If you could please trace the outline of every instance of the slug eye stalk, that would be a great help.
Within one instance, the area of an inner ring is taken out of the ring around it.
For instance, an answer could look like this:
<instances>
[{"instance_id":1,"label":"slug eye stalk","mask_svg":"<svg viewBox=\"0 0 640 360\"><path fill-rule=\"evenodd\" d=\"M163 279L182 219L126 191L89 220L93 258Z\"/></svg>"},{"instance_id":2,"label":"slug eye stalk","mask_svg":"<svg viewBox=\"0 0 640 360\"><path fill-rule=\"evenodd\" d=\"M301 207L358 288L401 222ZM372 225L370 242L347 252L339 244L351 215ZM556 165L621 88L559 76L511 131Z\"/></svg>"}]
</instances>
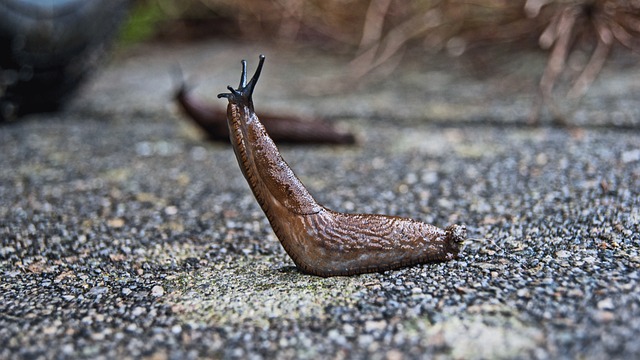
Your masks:
<instances>
[{"instance_id":1,"label":"slug eye stalk","mask_svg":"<svg viewBox=\"0 0 640 360\"><path fill-rule=\"evenodd\" d=\"M268 219L277 237L298 268L303 272L320 276L350 275L382 271L429 262L451 260L457 257L466 236L466 228L462 225L451 225L444 229L412 219L376 214L348 214L332 211L317 203L284 160L253 109L252 94L260 75L265 58L261 54L259 65L251 80L247 83L246 61L242 61L242 72L239 89L228 88L231 93L221 93L218 97L228 98L227 117L231 140L238 163L255 197Z\"/></svg>"},{"instance_id":2,"label":"slug eye stalk","mask_svg":"<svg viewBox=\"0 0 640 360\"><path fill-rule=\"evenodd\" d=\"M247 64L246 60L242 60L242 72L239 86L237 90L232 88L231 86L226 86L230 93L224 93L218 94L217 98L227 98L231 102L247 104L251 110L254 111L252 96L253 92L261 73L265 59L265 55L259 55L259 64L253 76L247 85Z\"/></svg>"}]
</instances>

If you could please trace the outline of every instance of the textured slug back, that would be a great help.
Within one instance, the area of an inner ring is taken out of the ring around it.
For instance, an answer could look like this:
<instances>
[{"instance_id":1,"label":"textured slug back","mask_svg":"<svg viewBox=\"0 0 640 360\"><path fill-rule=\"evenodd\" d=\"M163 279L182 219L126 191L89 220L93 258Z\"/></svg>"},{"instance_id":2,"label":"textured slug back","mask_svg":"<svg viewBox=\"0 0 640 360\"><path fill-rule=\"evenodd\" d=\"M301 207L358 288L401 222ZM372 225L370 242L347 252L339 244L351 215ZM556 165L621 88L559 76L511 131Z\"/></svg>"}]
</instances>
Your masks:
<instances>
[{"instance_id":1,"label":"textured slug back","mask_svg":"<svg viewBox=\"0 0 640 360\"><path fill-rule=\"evenodd\" d=\"M287 252L303 272L321 276L348 275L384 271L427 262L450 260L456 258L460 250L460 243L454 240L447 231L431 225L411 219L384 215L356 214L337 213L324 208L321 212L312 215L296 216L296 220L285 222L275 218L274 230L281 240Z\"/></svg>"},{"instance_id":2,"label":"textured slug back","mask_svg":"<svg viewBox=\"0 0 640 360\"><path fill-rule=\"evenodd\" d=\"M322 209L304 186L281 156L274 142L268 135L264 127L255 114L251 113L252 115L240 118L248 118L245 128L243 143L246 149L247 157L247 169L255 174L256 186L262 187L263 200L267 202L277 202L280 206L272 208L281 211L285 210L291 214L287 215L283 213L279 216L290 216L296 214L311 214L316 213Z\"/></svg>"}]
</instances>

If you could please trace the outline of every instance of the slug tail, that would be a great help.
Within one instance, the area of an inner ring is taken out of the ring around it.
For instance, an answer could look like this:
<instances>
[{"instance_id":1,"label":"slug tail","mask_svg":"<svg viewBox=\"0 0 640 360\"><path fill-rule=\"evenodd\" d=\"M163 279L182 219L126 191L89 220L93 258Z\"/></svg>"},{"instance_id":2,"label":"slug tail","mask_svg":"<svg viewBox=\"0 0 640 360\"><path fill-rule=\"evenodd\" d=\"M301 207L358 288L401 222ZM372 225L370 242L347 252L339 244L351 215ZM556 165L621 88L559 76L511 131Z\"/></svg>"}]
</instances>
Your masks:
<instances>
[{"instance_id":1,"label":"slug tail","mask_svg":"<svg viewBox=\"0 0 640 360\"><path fill-rule=\"evenodd\" d=\"M445 229L447 235L447 239L458 246L458 247L462 245L466 239L467 235L466 228L464 225L458 225L454 224L449 226Z\"/></svg>"}]
</instances>

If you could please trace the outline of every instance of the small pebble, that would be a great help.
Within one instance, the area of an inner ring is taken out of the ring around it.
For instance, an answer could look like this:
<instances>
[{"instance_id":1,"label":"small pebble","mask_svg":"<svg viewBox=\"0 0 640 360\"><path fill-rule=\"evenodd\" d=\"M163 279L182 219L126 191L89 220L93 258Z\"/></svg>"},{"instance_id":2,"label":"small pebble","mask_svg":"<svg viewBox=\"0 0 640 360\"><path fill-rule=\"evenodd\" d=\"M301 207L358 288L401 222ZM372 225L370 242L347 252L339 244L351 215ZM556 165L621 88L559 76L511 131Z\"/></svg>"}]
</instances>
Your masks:
<instances>
[{"instance_id":1,"label":"small pebble","mask_svg":"<svg viewBox=\"0 0 640 360\"><path fill-rule=\"evenodd\" d=\"M151 292L152 296L157 297L163 296L164 294L164 288L158 284L151 289Z\"/></svg>"},{"instance_id":2,"label":"small pebble","mask_svg":"<svg viewBox=\"0 0 640 360\"><path fill-rule=\"evenodd\" d=\"M614 306L613 302L611 298L608 298L598 301L597 306L598 309L603 310L614 310Z\"/></svg>"}]
</instances>

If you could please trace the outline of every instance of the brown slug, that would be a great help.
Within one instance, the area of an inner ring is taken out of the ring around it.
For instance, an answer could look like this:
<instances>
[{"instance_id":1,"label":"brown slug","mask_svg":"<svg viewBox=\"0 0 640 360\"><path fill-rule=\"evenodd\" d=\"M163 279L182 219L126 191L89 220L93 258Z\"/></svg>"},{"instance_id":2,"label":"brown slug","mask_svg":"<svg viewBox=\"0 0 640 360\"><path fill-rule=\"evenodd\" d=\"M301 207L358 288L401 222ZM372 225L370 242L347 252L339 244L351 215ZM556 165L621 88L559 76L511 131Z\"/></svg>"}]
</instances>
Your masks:
<instances>
[{"instance_id":1,"label":"brown slug","mask_svg":"<svg viewBox=\"0 0 640 360\"><path fill-rule=\"evenodd\" d=\"M242 60L242 74L238 90L228 86L230 92L217 95L228 99L227 118L233 148L243 174L282 245L301 272L324 277L378 272L427 262L451 260L457 257L466 235L465 226L451 225L444 230L432 225L406 218L384 215L339 213L326 208L317 203L281 156L277 148L255 113L252 98L252 94L261 72L265 58L262 54L259 64L251 80L247 83L246 61Z\"/></svg>"},{"instance_id":2,"label":"brown slug","mask_svg":"<svg viewBox=\"0 0 640 360\"><path fill-rule=\"evenodd\" d=\"M313 144L355 144L355 138L353 134L337 130L331 123L320 119L304 119L296 117L283 115L261 114L262 122L273 140L278 143ZM184 81L176 92L174 98L184 113L206 132L210 140L229 142L229 131L224 110L198 100L190 95Z\"/></svg>"}]
</instances>

